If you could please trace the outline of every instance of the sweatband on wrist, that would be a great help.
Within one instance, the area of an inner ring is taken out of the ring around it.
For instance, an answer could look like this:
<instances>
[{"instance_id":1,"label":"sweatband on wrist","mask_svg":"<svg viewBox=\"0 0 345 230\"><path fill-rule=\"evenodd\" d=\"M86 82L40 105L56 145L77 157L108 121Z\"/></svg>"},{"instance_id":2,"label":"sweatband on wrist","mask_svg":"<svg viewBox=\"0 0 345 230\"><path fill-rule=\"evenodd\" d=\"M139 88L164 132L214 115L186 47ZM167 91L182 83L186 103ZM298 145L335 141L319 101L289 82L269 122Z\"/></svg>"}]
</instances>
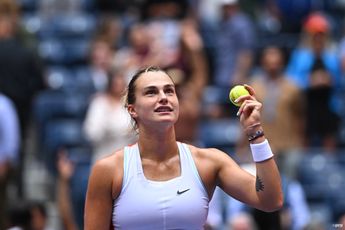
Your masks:
<instances>
[{"instance_id":1,"label":"sweatband on wrist","mask_svg":"<svg viewBox=\"0 0 345 230\"><path fill-rule=\"evenodd\" d=\"M252 144L250 144L251 151L253 158L254 162L260 162L264 161L273 157L273 154L270 146L267 140L266 138L266 140L260 143Z\"/></svg>"}]
</instances>

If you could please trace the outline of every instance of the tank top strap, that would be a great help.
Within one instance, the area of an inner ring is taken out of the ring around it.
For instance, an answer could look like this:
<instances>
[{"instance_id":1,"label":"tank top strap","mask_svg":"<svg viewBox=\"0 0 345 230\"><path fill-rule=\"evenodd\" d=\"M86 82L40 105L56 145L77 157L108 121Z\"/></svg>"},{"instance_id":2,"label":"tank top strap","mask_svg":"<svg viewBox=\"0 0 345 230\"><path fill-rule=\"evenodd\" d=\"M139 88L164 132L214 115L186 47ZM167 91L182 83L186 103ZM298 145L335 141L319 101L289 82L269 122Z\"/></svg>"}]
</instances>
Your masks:
<instances>
[{"instance_id":1,"label":"tank top strap","mask_svg":"<svg viewBox=\"0 0 345 230\"><path fill-rule=\"evenodd\" d=\"M138 148L138 144L134 144L134 145L124 147L124 159L123 164L124 164L123 184L122 188L123 190L126 186L131 177L133 177L140 173L141 169L140 161L138 160L139 152Z\"/></svg>"},{"instance_id":2,"label":"tank top strap","mask_svg":"<svg viewBox=\"0 0 345 230\"><path fill-rule=\"evenodd\" d=\"M177 141L180 154L180 158L182 175L188 177L193 180L198 182L198 185L201 190L204 191L208 198L206 187L205 187L199 174L196 166L191 152L187 144L179 142L178 143Z\"/></svg>"}]
</instances>

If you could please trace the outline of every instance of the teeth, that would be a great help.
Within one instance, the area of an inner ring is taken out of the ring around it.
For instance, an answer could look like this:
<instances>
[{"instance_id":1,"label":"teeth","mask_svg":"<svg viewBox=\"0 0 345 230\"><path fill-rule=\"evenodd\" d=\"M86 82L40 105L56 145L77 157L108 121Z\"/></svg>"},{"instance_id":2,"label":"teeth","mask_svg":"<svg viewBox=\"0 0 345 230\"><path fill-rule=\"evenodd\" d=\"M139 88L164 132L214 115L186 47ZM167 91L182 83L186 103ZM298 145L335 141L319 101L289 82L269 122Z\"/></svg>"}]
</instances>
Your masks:
<instances>
[{"instance_id":1,"label":"teeth","mask_svg":"<svg viewBox=\"0 0 345 230\"><path fill-rule=\"evenodd\" d=\"M160 108L155 111L159 112L167 112L171 111L170 108Z\"/></svg>"}]
</instances>

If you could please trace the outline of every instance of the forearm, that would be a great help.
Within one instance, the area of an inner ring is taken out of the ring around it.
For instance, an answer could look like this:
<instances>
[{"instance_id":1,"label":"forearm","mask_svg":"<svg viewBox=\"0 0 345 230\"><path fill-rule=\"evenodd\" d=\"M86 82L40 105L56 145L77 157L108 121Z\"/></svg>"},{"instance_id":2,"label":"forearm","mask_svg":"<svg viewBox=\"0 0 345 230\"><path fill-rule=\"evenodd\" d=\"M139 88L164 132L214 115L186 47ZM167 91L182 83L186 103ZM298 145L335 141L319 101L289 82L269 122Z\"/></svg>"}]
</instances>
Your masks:
<instances>
[{"instance_id":1,"label":"forearm","mask_svg":"<svg viewBox=\"0 0 345 230\"><path fill-rule=\"evenodd\" d=\"M256 164L256 178L247 179L244 183L246 186L247 191L251 191L248 200L247 198L249 204L253 204L253 206L264 211L274 211L282 207L283 197L279 172L270 146L267 140L266 140L263 128L261 124L261 113L262 104L256 100L254 89L248 85L244 85L249 94L238 97L234 102L241 104L237 114L240 118L241 125L243 128L249 142L253 160Z\"/></svg>"},{"instance_id":2,"label":"forearm","mask_svg":"<svg viewBox=\"0 0 345 230\"><path fill-rule=\"evenodd\" d=\"M61 217L61 219L65 229L70 230L76 230L78 229L73 217L71 202L69 194L70 194L69 186L68 183L69 183L66 179L62 178L59 178L58 181L57 197L58 205Z\"/></svg>"},{"instance_id":3,"label":"forearm","mask_svg":"<svg viewBox=\"0 0 345 230\"><path fill-rule=\"evenodd\" d=\"M251 151L253 155L253 158L256 164L256 171L255 190L259 200L260 208L265 211L273 211L280 208L282 204L283 196L281 187L281 183L279 171L274 159L273 154L270 147L268 142L263 135L250 142Z\"/></svg>"},{"instance_id":4,"label":"forearm","mask_svg":"<svg viewBox=\"0 0 345 230\"><path fill-rule=\"evenodd\" d=\"M232 84L242 84L246 82L247 80L248 75L252 65L252 55L250 51L243 51L239 56L236 63L235 72L234 72Z\"/></svg>"},{"instance_id":5,"label":"forearm","mask_svg":"<svg viewBox=\"0 0 345 230\"><path fill-rule=\"evenodd\" d=\"M201 90L205 86L207 82L207 78L208 68L204 51L203 52L202 48L198 50L193 50L190 52L191 64L193 72L192 76L192 80L194 87Z\"/></svg>"},{"instance_id":6,"label":"forearm","mask_svg":"<svg viewBox=\"0 0 345 230\"><path fill-rule=\"evenodd\" d=\"M256 175L255 190L259 199L260 207L263 211L271 212L281 208L283 200L283 196L282 192L280 176L277 166L273 158L262 162L256 162Z\"/></svg>"},{"instance_id":7,"label":"forearm","mask_svg":"<svg viewBox=\"0 0 345 230\"><path fill-rule=\"evenodd\" d=\"M207 83L207 75L208 69L206 61L204 52L200 49L201 50L194 50L190 51L189 58L191 66L192 71L191 78L188 83L191 89L195 92L198 97L201 97L204 88Z\"/></svg>"}]
</instances>

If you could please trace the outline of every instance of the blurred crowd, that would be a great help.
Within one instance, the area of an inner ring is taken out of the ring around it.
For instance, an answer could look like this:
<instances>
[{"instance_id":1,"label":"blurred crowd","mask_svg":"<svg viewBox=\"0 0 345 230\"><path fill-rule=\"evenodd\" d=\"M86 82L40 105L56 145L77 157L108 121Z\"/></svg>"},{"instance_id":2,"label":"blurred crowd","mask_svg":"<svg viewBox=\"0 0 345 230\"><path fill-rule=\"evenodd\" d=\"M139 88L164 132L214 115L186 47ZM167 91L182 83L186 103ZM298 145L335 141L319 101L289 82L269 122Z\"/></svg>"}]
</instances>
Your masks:
<instances>
[{"instance_id":1,"label":"blurred crowd","mask_svg":"<svg viewBox=\"0 0 345 230\"><path fill-rule=\"evenodd\" d=\"M345 187L345 76L345 2L340 0L130 0L0 0L0 229L28 229L32 230L63 229L72 230L83 229L83 211L89 171L95 161L126 145L134 143L137 137L136 129L123 105L123 93L132 75L141 67L158 66L167 71L175 82L180 104L180 116L176 126L177 140L203 147L218 147L230 155L243 167L255 175L247 140L243 136L236 114L236 107L229 102L228 94L231 87L238 84L248 84L254 87L258 99L263 102L263 125L281 171L285 198L284 209L274 213L264 213L249 207L217 190L210 205L207 229L292 229L329 229L335 226L345 227L345 196L342 191ZM43 164L52 181L47 184L50 197L33 200L27 195L25 176L28 154L35 160ZM47 201L55 203L58 211L59 226L49 226L50 217Z\"/></svg>"}]
</instances>

